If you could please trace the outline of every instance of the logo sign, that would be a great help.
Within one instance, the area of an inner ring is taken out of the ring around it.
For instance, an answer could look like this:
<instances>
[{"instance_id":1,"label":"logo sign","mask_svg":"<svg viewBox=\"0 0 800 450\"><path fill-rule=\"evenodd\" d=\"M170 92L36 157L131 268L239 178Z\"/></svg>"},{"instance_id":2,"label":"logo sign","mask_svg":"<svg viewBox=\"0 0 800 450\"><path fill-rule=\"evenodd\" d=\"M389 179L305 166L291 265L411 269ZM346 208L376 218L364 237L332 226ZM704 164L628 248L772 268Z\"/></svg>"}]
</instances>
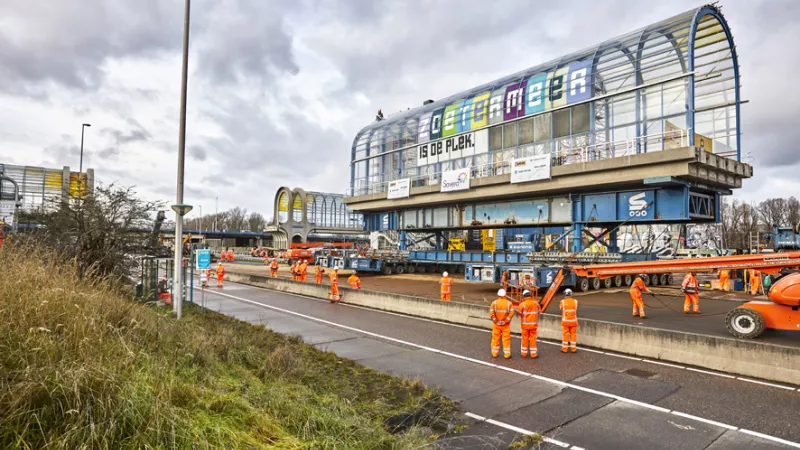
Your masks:
<instances>
[{"instance_id":1,"label":"logo sign","mask_svg":"<svg viewBox=\"0 0 800 450\"><path fill-rule=\"evenodd\" d=\"M458 158L467 157L488 152L488 130L479 130L479 131L457 135L425 143L417 146L417 165L420 166L453 160Z\"/></svg>"},{"instance_id":2,"label":"logo sign","mask_svg":"<svg viewBox=\"0 0 800 450\"><path fill-rule=\"evenodd\" d=\"M409 197L410 193L410 178L406 178L395 180L390 182L388 186L388 191L387 198L390 199L405 198Z\"/></svg>"},{"instance_id":3,"label":"logo sign","mask_svg":"<svg viewBox=\"0 0 800 450\"><path fill-rule=\"evenodd\" d=\"M549 153L530 157L515 159L511 161L511 183L518 183L541 180L548 179L551 177L550 171L551 161Z\"/></svg>"},{"instance_id":4,"label":"logo sign","mask_svg":"<svg viewBox=\"0 0 800 450\"><path fill-rule=\"evenodd\" d=\"M620 197L618 213L621 220L627 218L634 220L651 220L655 219L654 215L655 211L653 205L654 191L633 191L633 192L620 193Z\"/></svg>"},{"instance_id":5,"label":"logo sign","mask_svg":"<svg viewBox=\"0 0 800 450\"><path fill-rule=\"evenodd\" d=\"M196 270L205 270L211 268L211 253L209 249L202 249L200 250L196 250Z\"/></svg>"},{"instance_id":6,"label":"logo sign","mask_svg":"<svg viewBox=\"0 0 800 450\"><path fill-rule=\"evenodd\" d=\"M440 192L448 192L464 190L468 190L470 186L471 168L463 168L456 170L442 172L442 178Z\"/></svg>"}]
</instances>

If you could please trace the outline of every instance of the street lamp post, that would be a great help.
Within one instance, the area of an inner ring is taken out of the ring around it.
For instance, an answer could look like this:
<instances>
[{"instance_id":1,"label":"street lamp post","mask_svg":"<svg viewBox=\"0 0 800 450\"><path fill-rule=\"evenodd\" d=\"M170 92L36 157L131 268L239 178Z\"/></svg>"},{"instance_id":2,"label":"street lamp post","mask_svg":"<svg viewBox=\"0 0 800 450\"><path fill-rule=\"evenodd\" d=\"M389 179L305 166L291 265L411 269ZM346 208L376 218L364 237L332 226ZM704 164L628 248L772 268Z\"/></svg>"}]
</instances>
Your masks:
<instances>
[{"instance_id":1,"label":"street lamp post","mask_svg":"<svg viewBox=\"0 0 800 450\"><path fill-rule=\"evenodd\" d=\"M84 132L87 127L91 127L91 124L83 123L82 125L81 138L80 153L80 157L78 177L78 186L79 196L82 196L83 192L82 179L82 169L84 146Z\"/></svg>"},{"instance_id":2,"label":"street lamp post","mask_svg":"<svg viewBox=\"0 0 800 450\"><path fill-rule=\"evenodd\" d=\"M182 63L181 98L177 179L176 204L171 207L176 212L175 231L173 295L174 293L174 311L180 320L182 315L183 285L182 281L183 270L182 266L183 256L182 234L183 234L183 216L191 210L191 206L183 204L184 190L184 170L185 148L186 118L188 63L189 35L190 27L190 0L185 0L184 25Z\"/></svg>"}]
</instances>

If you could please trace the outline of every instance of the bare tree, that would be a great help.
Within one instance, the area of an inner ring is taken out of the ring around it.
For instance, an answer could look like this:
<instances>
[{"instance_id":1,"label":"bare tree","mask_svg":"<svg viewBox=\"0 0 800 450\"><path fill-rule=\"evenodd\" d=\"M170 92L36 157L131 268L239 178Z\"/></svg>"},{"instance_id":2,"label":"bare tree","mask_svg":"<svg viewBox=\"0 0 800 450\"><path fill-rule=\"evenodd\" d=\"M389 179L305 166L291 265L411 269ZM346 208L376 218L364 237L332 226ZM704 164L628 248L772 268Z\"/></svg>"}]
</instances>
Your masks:
<instances>
[{"instance_id":1,"label":"bare tree","mask_svg":"<svg viewBox=\"0 0 800 450\"><path fill-rule=\"evenodd\" d=\"M800 201L793 196L786 200L786 214L785 218L787 224L796 227L800 224Z\"/></svg>"},{"instance_id":2,"label":"bare tree","mask_svg":"<svg viewBox=\"0 0 800 450\"><path fill-rule=\"evenodd\" d=\"M247 210L239 207L236 207L224 213L227 215L227 223L229 231L237 231L244 230L248 226L247 219Z\"/></svg>"},{"instance_id":3,"label":"bare tree","mask_svg":"<svg viewBox=\"0 0 800 450\"><path fill-rule=\"evenodd\" d=\"M758 213L761 223L770 229L775 225L781 225L785 223L787 210L787 201L782 198L772 198L760 202L757 208Z\"/></svg>"},{"instance_id":4,"label":"bare tree","mask_svg":"<svg viewBox=\"0 0 800 450\"><path fill-rule=\"evenodd\" d=\"M255 232L259 232L263 231L266 224L265 217L264 219L263 215L257 212L252 212L247 219L250 231Z\"/></svg>"}]
</instances>

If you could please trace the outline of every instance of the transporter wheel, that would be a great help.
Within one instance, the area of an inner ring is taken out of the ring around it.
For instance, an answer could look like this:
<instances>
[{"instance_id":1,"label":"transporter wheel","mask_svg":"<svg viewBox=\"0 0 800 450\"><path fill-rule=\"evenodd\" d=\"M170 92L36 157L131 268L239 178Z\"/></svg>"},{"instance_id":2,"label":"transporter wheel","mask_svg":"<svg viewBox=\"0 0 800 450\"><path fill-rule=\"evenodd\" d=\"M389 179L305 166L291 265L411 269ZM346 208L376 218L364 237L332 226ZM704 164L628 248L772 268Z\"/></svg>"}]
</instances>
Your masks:
<instances>
[{"instance_id":1,"label":"transporter wheel","mask_svg":"<svg viewBox=\"0 0 800 450\"><path fill-rule=\"evenodd\" d=\"M418 273L426 273L427 271L427 266L423 264L422 265L418 265L416 270L417 270Z\"/></svg>"},{"instance_id":2,"label":"transporter wheel","mask_svg":"<svg viewBox=\"0 0 800 450\"><path fill-rule=\"evenodd\" d=\"M659 278L659 284L663 286L669 285L669 276L668 278L667 274L661 274Z\"/></svg>"},{"instance_id":3,"label":"transporter wheel","mask_svg":"<svg viewBox=\"0 0 800 450\"><path fill-rule=\"evenodd\" d=\"M614 287L619 288L623 286L623 277L619 275L612 277Z\"/></svg>"},{"instance_id":4,"label":"transporter wheel","mask_svg":"<svg viewBox=\"0 0 800 450\"><path fill-rule=\"evenodd\" d=\"M590 286L589 279L584 277L578 277L576 281L576 284L575 288L580 292L587 292L590 288Z\"/></svg>"},{"instance_id":5,"label":"transporter wheel","mask_svg":"<svg viewBox=\"0 0 800 450\"><path fill-rule=\"evenodd\" d=\"M659 284L659 278L658 274L653 274L650 278L650 282L652 286L658 286Z\"/></svg>"},{"instance_id":6,"label":"transporter wheel","mask_svg":"<svg viewBox=\"0 0 800 450\"><path fill-rule=\"evenodd\" d=\"M594 277L589 279L590 281L590 288L593 290L599 290L601 287L601 282L600 278L596 277Z\"/></svg>"},{"instance_id":7,"label":"transporter wheel","mask_svg":"<svg viewBox=\"0 0 800 450\"><path fill-rule=\"evenodd\" d=\"M765 326L764 319L760 312L746 307L739 307L729 312L726 317L726 327L731 334L739 338L749 339L756 338L764 332Z\"/></svg>"},{"instance_id":8,"label":"transporter wheel","mask_svg":"<svg viewBox=\"0 0 800 450\"><path fill-rule=\"evenodd\" d=\"M417 266L413 265L409 265L407 268L407 272L410 274L414 274L417 270Z\"/></svg>"},{"instance_id":9,"label":"transporter wheel","mask_svg":"<svg viewBox=\"0 0 800 450\"><path fill-rule=\"evenodd\" d=\"M668 285L672 285L674 280L673 279L673 275L671 274L667 274L667 282L664 284Z\"/></svg>"},{"instance_id":10,"label":"transporter wheel","mask_svg":"<svg viewBox=\"0 0 800 450\"><path fill-rule=\"evenodd\" d=\"M465 270L465 266L457 266L455 272L459 274L464 274Z\"/></svg>"},{"instance_id":11,"label":"transporter wheel","mask_svg":"<svg viewBox=\"0 0 800 450\"><path fill-rule=\"evenodd\" d=\"M631 275L625 275L624 278L624 285L626 286L630 286L633 282L633 276Z\"/></svg>"},{"instance_id":12,"label":"transporter wheel","mask_svg":"<svg viewBox=\"0 0 800 450\"><path fill-rule=\"evenodd\" d=\"M391 275L392 273L392 267L391 267L388 265L384 265L381 270L381 274L384 275Z\"/></svg>"},{"instance_id":13,"label":"transporter wheel","mask_svg":"<svg viewBox=\"0 0 800 450\"><path fill-rule=\"evenodd\" d=\"M604 289L609 289L613 287L614 282L613 278L607 278L602 280L602 285Z\"/></svg>"},{"instance_id":14,"label":"transporter wheel","mask_svg":"<svg viewBox=\"0 0 800 450\"><path fill-rule=\"evenodd\" d=\"M403 265L398 265L394 267L394 272L397 274L401 274L405 273L406 269L407 268Z\"/></svg>"},{"instance_id":15,"label":"transporter wheel","mask_svg":"<svg viewBox=\"0 0 800 450\"><path fill-rule=\"evenodd\" d=\"M651 278L649 274L644 274L643 282L644 282L646 286L650 286L651 284Z\"/></svg>"}]
</instances>

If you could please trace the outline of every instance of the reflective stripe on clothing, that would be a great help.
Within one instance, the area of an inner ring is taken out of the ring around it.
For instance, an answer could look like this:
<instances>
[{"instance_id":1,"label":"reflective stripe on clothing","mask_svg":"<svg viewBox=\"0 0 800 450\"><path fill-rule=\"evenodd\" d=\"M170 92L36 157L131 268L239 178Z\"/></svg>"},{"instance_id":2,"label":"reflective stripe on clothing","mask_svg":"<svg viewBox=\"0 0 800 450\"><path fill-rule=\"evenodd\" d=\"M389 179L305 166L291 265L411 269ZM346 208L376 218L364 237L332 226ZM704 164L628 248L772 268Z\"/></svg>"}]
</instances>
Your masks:
<instances>
[{"instance_id":1,"label":"reflective stripe on clothing","mask_svg":"<svg viewBox=\"0 0 800 450\"><path fill-rule=\"evenodd\" d=\"M577 325L577 314L578 302L574 299L570 297L563 299L560 303L560 308L562 312L562 324L573 324Z\"/></svg>"},{"instance_id":2,"label":"reflective stripe on clothing","mask_svg":"<svg viewBox=\"0 0 800 450\"><path fill-rule=\"evenodd\" d=\"M522 302L519 306L520 315L521 315L522 326L533 326L538 325L538 316L540 311L540 307L538 303L534 300L530 299Z\"/></svg>"},{"instance_id":3,"label":"reflective stripe on clothing","mask_svg":"<svg viewBox=\"0 0 800 450\"><path fill-rule=\"evenodd\" d=\"M490 315L492 320L498 322L509 322L514 314L512 307L512 303L508 300L504 298L498 298L491 304L490 311Z\"/></svg>"}]
</instances>

